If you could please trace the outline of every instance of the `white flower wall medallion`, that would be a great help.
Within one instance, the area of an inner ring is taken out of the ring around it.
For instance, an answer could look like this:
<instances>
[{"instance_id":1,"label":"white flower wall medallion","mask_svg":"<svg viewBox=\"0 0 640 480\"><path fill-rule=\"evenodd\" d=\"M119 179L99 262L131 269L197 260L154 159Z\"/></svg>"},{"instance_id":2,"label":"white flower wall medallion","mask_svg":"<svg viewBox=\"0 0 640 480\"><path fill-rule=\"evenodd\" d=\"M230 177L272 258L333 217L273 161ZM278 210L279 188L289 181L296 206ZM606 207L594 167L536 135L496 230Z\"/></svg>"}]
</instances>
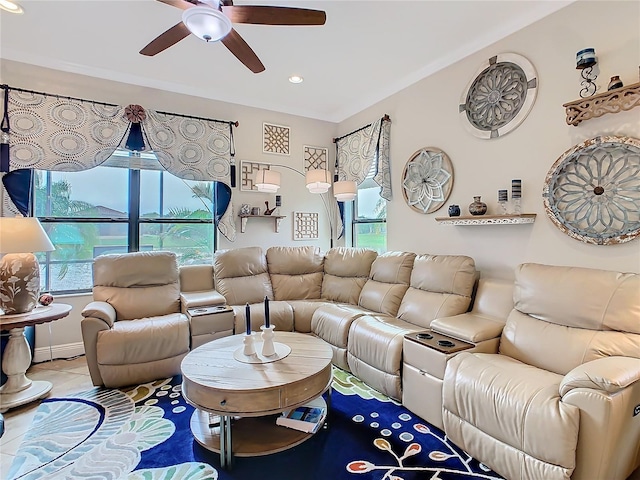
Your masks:
<instances>
[{"instance_id":1,"label":"white flower wall medallion","mask_svg":"<svg viewBox=\"0 0 640 480\"><path fill-rule=\"evenodd\" d=\"M602 136L587 140L571 148L556 161L547 174L543 191L544 208L549 218L560 230L576 240L595 245L612 245L628 242L640 236L640 140L628 137L612 136Z\"/></svg>"},{"instance_id":2,"label":"white flower wall medallion","mask_svg":"<svg viewBox=\"0 0 640 480\"><path fill-rule=\"evenodd\" d=\"M461 96L459 111L462 122L465 127L472 135L484 139L498 138L512 131L521 124L532 109L537 94L538 82L536 70L528 59L520 55L512 53L506 53L492 57L481 65Z\"/></svg>"},{"instance_id":3,"label":"white flower wall medallion","mask_svg":"<svg viewBox=\"0 0 640 480\"><path fill-rule=\"evenodd\" d=\"M435 212L444 205L450 195L453 185L453 168L450 160L446 153L439 149L432 147L426 147L414 153L407 162L403 174L403 195L408 205L417 212L425 214Z\"/></svg>"}]
</instances>

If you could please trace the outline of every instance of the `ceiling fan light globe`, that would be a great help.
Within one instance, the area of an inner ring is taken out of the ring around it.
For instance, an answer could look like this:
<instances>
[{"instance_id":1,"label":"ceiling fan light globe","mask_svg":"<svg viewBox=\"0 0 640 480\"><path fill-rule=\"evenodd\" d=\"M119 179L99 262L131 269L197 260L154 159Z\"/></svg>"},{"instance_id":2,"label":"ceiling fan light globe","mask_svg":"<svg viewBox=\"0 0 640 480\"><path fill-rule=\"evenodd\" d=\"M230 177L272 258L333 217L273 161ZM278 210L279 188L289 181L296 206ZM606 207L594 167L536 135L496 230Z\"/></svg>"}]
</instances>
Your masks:
<instances>
[{"instance_id":1,"label":"ceiling fan light globe","mask_svg":"<svg viewBox=\"0 0 640 480\"><path fill-rule=\"evenodd\" d=\"M218 41L228 35L232 28L231 21L221 12L215 8L207 7L201 7L197 6L185 10L182 15L182 20L191 33L203 40L207 42L211 42Z\"/></svg>"}]
</instances>

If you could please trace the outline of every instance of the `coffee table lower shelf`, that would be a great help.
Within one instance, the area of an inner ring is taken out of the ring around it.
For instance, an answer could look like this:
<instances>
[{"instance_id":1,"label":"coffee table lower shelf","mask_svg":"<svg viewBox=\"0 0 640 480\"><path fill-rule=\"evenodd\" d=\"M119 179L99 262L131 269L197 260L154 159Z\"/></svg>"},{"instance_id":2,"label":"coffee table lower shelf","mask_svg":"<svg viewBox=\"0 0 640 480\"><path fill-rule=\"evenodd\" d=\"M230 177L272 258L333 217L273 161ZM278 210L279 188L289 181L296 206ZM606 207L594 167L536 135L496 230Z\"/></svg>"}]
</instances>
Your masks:
<instances>
[{"instance_id":1,"label":"coffee table lower shelf","mask_svg":"<svg viewBox=\"0 0 640 480\"><path fill-rule=\"evenodd\" d=\"M280 414L257 417L232 417L231 453L235 456L246 457L266 455L281 452L302 443L315 435L282 426L276 424L276 419ZM196 409L191 418L190 425L193 436L200 445L213 452L220 453L221 449L220 426L209 427L210 414L202 410ZM314 406L327 408L326 400L320 397L313 401Z\"/></svg>"}]
</instances>

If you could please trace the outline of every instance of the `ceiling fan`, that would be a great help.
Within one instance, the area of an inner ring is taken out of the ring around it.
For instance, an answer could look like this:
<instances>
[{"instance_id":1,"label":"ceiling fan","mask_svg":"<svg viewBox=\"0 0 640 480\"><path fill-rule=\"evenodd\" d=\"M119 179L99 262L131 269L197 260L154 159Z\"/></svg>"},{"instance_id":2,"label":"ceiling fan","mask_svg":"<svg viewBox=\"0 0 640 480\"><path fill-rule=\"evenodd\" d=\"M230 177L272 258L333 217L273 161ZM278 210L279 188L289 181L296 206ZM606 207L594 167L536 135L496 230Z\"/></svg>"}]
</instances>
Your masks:
<instances>
[{"instance_id":1,"label":"ceiling fan","mask_svg":"<svg viewBox=\"0 0 640 480\"><path fill-rule=\"evenodd\" d=\"M233 27L231 23L237 23L267 25L323 25L327 19L324 11L290 7L252 5L233 6L233 0L156 0L162 3L183 9L182 21L160 35L143 48L140 53L147 56L153 56L172 46L192 33L199 38L208 42L220 41L248 68L255 74L264 71L265 67L251 48Z\"/></svg>"}]
</instances>

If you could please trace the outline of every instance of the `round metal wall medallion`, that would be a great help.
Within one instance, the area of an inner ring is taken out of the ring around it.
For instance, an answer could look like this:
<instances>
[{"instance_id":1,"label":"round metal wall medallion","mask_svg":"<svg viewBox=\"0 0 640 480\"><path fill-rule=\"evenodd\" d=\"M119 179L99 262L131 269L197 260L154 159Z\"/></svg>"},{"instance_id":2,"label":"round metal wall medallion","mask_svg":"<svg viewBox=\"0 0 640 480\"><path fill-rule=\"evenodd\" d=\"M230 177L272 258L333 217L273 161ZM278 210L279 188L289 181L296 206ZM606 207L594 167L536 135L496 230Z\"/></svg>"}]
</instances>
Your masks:
<instances>
[{"instance_id":1,"label":"round metal wall medallion","mask_svg":"<svg viewBox=\"0 0 640 480\"><path fill-rule=\"evenodd\" d=\"M536 97L538 84L536 71L532 64L523 56L512 53L507 53L494 56L480 66L473 79L467 86L461 98L459 110L463 123L468 131L475 136L484 139L496 138L505 135L521 124L532 108Z\"/></svg>"},{"instance_id":2,"label":"round metal wall medallion","mask_svg":"<svg viewBox=\"0 0 640 480\"><path fill-rule=\"evenodd\" d=\"M604 136L590 139L568 150L556 161L547 174L543 193L544 205L547 215L559 229L571 237L586 243L601 245L608 245L629 242L640 235L640 140L628 137Z\"/></svg>"},{"instance_id":3,"label":"round metal wall medallion","mask_svg":"<svg viewBox=\"0 0 640 480\"><path fill-rule=\"evenodd\" d=\"M414 153L407 162L404 169L402 182L404 199L411 208L421 213L431 213L436 211L445 203L449 196L453 185L453 168L450 159L442 150L432 147L426 147Z\"/></svg>"}]
</instances>

